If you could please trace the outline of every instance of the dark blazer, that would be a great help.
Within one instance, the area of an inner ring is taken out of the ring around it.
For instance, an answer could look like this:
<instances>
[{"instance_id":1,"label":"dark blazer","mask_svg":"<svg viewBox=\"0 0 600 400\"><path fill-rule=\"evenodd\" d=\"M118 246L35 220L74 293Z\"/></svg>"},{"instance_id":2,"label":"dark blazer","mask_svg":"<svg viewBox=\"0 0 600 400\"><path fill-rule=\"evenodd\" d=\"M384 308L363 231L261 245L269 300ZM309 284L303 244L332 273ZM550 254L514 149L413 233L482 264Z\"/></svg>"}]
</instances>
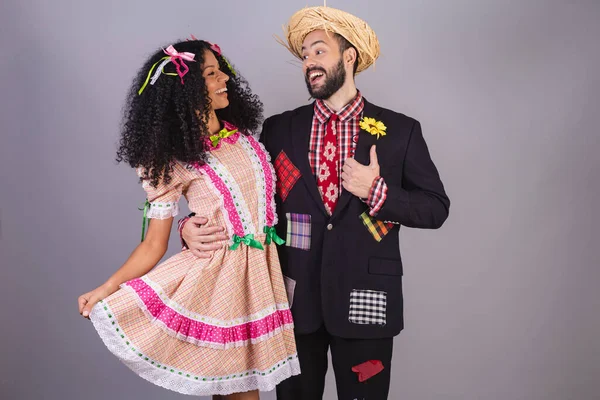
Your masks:
<instances>
[{"instance_id":1,"label":"dark blazer","mask_svg":"<svg viewBox=\"0 0 600 400\"><path fill-rule=\"evenodd\" d=\"M294 294L291 300L296 333L303 334L315 332L323 323L332 335L348 338L379 338L396 336L403 328L402 264L398 238L400 226L429 229L438 229L448 217L450 202L422 135L419 122L402 114L373 105L365 100L364 115L382 121L387 127L387 135L378 138L361 129L354 158L362 164L369 164L369 150L376 143L380 172L388 187L387 198L384 205L375 218L364 218L369 208L363 201L345 190L341 194L333 215L328 217L308 160L309 143L313 113L313 104L270 117L264 123L261 139L276 166L278 182L277 210L279 218L277 229L279 235L288 241L279 250L283 274L295 282ZM379 242L368 226L389 222L381 229L387 232ZM294 237L302 239L300 245L294 241Z\"/></svg>"}]
</instances>

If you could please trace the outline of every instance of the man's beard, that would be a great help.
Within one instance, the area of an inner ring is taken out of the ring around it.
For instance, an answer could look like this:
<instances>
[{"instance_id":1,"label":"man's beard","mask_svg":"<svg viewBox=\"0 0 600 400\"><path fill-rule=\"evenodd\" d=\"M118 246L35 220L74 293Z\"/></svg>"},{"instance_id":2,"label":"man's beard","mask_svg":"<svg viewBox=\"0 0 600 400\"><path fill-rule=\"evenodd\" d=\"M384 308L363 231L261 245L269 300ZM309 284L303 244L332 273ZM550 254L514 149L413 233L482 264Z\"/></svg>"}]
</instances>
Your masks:
<instances>
[{"instance_id":1,"label":"man's beard","mask_svg":"<svg viewBox=\"0 0 600 400\"><path fill-rule=\"evenodd\" d=\"M346 77L346 73L342 58L340 58L339 63L327 72L322 68L317 67L307 70L305 77L307 88L312 98L324 100L329 98L339 90L344 84ZM309 76L313 71L320 71L325 73L325 81L320 88L313 89L311 86Z\"/></svg>"}]
</instances>

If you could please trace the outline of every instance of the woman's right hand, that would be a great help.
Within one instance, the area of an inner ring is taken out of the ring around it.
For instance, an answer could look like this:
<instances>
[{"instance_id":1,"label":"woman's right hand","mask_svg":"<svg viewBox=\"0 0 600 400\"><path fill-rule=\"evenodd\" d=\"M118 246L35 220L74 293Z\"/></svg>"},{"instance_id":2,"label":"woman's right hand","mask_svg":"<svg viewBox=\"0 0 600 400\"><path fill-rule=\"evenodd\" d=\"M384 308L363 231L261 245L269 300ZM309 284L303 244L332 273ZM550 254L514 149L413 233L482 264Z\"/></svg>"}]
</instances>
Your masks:
<instances>
[{"instance_id":1,"label":"woman's right hand","mask_svg":"<svg viewBox=\"0 0 600 400\"><path fill-rule=\"evenodd\" d=\"M82 295L78 299L79 309L79 313L85 318L89 319L89 315L93 307L98 301L102 300L108 296L115 292L118 287L115 288L108 284L105 284L93 290Z\"/></svg>"},{"instance_id":2,"label":"woman's right hand","mask_svg":"<svg viewBox=\"0 0 600 400\"><path fill-rule=\"evenodd\" d=\"M167 250L169 237L173 221L173 217L162 219L152 219L148 229L147 234L143 241L137 245L135 249L124 264L103 284L97 288L78 297L79 312L85 318L89 318L92 309L97 302L104 299L115 292L119 289L120 284L147 274L161 259L165 254Z\"/></svg>"}]
</instances>

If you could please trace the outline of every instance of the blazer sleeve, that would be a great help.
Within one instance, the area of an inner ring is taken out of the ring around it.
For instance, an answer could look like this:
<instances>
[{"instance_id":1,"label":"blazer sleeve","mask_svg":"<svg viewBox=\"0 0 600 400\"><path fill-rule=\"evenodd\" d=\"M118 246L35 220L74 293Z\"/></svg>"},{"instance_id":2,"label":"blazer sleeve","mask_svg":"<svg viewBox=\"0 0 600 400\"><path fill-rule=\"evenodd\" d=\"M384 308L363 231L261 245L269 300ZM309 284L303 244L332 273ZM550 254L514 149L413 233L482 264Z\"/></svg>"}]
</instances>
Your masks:
<instances>
[{"instance_id":1,"label":"blazer sleeve","mask_svg":"<svg viewBox=\"0 0 600 400\"><path fill-rule=\"evenodd\" d=\"M262 129L261 133L259 137L259 141L264 145L267 151L269 153L269 149L267 141L268 130L268 126L270 126L270 121L271 117L268 117L263 123Z\"/></svg>"},{"instance_id":2,"label":"blazer sleeve","mask_svg":"<svg viewBox=\"0 0 600 400\"><path fill-rule=\"evenodd\" d=\"M415 121L411 130L403 165L403 174L400 185L396 184L397 179L387 179L383 176L387 185L387 194L386 199L376 216L377 219L414 228L431 229L436 229L442 226L449 214L450 201L445 191L437 169L432 160L426 143L423 136L420 123Z\"/></svg>"}]
</instances>

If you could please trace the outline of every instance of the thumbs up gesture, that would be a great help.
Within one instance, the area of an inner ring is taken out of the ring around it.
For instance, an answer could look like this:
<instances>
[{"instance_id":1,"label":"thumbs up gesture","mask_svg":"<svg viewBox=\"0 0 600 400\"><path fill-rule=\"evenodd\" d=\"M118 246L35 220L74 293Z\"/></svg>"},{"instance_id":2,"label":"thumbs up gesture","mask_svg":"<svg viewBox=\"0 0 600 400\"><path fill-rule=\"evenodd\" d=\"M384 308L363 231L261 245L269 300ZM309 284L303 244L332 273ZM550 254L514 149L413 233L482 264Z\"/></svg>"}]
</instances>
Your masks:
<instances>
[{"instance_id":1,"label":"thumbs up gesture","mask_svg":"<svg viewBox=\"0 0 600 400\"><path fill-rule=\"evenodd\" d=\"M342 184L345 189L356 196L363 199L367 199L373 182L380 174L380 168L378 162L376 150L376 145L373 145L370 150L370 161L369 165L363 165L351 158L347 159L344 164L342 171Z\"/></svg>"}]
</instances>

